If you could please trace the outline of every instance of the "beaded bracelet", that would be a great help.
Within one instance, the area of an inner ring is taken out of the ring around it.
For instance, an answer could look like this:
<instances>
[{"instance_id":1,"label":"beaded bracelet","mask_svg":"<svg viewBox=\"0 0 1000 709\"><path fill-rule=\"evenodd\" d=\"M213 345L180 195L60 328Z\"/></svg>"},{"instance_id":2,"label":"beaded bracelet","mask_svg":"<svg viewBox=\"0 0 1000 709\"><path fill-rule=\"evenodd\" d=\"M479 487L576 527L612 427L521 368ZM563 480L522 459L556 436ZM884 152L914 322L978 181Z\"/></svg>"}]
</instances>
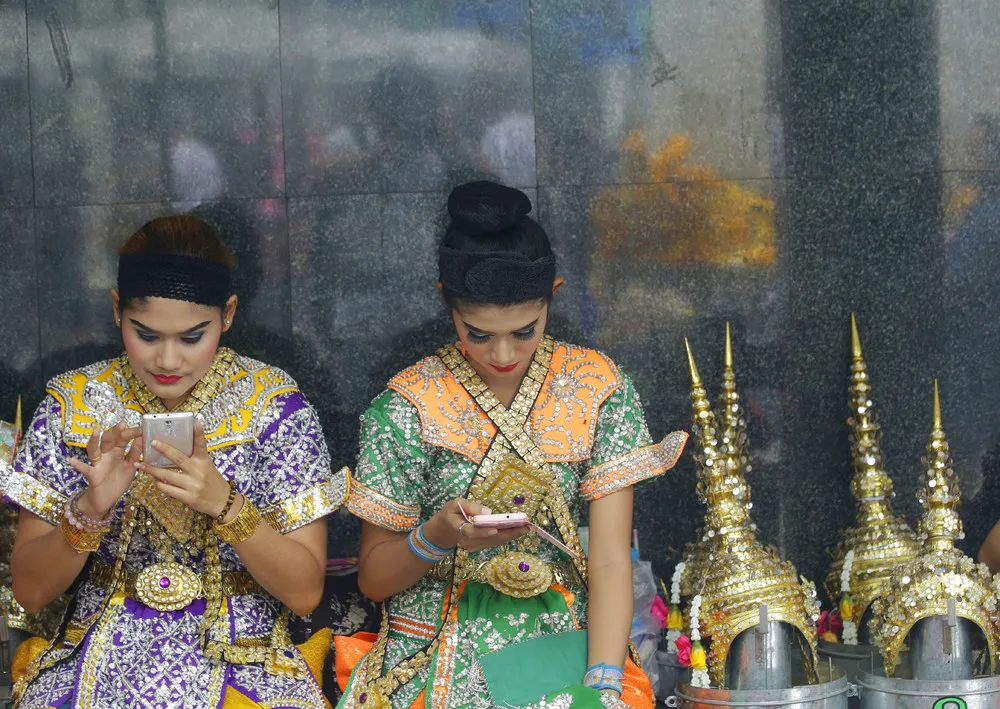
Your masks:
<instances>
[{"instance_id":1,"label":"beaded bracelet","mask_svg":"<svg viewBox=\"0 0 1000 709\"><path fill-rule=\"evenodd\" d=\"M221 512L215 517L215 521L221 524L224 522L226 516L234 503L236 495L236 488L234 480L228 480L229 491L227 500Z\"/></svg>"},{"instance_id":2,"label":"beaded bracelet","mask_svg":"<svg viewBox=\"0 0 1000 709\"><path fill-rule=\"evenodd\" d=\"M624 673L622 668L604 663L599 663L588 668L584 680L584 686L598 690L611 690L616 692L620 695L622 691Z\"/></svg>"},{"instance_id":3,"label":"beaded bracelet","mask_svg":"<svg viewBox=\"0 0 1000 709\"><path fill-rule=\"evenodd\" d=\"M423 532L424 523L412 531L407 538L409 547L412 553L422 560L428 563L438 563L451 553L455 547L449 549L445 549L438 546L427 540Z\"/></svg>"},{"instance_id":4,"label":"beaded bracelet","mask_svg":"<svg viewBox=\"0 0 1000 709\"><path fill-rule=\"evenodd\" d=\"M86 490L80 490L75 493L69 498L64 506L64 516L73 527L83 532L103 534L109 529L113 513L111 509L103 519L95 519L87 515L79 509L78 502Z\"/></svg>"}]
</instances>

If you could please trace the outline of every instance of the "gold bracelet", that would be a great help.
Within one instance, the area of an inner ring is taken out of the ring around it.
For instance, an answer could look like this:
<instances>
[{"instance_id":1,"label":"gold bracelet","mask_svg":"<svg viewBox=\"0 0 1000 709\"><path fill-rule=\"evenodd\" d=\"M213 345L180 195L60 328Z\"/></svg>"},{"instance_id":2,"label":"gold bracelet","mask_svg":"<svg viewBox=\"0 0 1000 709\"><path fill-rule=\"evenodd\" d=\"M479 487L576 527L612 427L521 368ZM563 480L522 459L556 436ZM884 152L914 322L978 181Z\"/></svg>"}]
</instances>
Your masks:
<instances>
[{"instance_id":1,"label":"gold bracelet","mask_svg":"<svg viewBox=\"0 0 1000 709\"><path fill-rule=\"evenodd\" d=\"M257 509L247 497L243 495L243 503L241 509L233 519L226 523L213 522L213 526L218 536L227 543L234 546L247 540L254 534L262 521L262 517Z\"/></svg>"},{"instance_id":2,"label":"gold bracelet","mask_svg":"<svg viewBox=\"0 0 1000 709\"><path fill-rule=\"evenodd\" d=\"M109 527L97 532L90 532L81 530L74 526L64 514L61 519L60 524L60 529L66 541L74 550L81 553L90 552L96 552L99 548L104 535L108 532Z\"/></svg>"}]
</instances>

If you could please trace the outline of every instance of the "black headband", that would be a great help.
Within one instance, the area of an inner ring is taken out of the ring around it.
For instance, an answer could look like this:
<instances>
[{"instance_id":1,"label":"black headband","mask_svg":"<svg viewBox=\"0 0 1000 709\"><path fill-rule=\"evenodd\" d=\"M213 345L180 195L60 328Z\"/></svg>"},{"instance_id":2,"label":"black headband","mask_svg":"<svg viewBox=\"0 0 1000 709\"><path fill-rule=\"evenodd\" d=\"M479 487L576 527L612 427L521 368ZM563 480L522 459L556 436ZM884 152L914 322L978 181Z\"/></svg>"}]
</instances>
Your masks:
<instances>
[{"instance_id":1,"label":"black headband","mask_svg":"<svg viewBox=\"0 0 1000 709\"><path fill-rule=\"evenodd\" d=\"M533 261L523 254L512 252L470 252L441 247L439 251L439 276L442 287L460 297L482 303L507 304L530 301L551 296L555 281L556 265L555 256L551 254Z\"/></svg>"},{"instance_id":2,"label":"black headband","mask_svg":"<svg viewBox=\"0 0 1000 709\"><path fill-rule=\"evenodd\" d=\"M118 274L118 291L121 299L157 297L185 301L208 306L224 306L232 294L230 283L230 270L226 265L200 257L164 252L125 253L119 257Z\"/></svg>"}]
</instances>

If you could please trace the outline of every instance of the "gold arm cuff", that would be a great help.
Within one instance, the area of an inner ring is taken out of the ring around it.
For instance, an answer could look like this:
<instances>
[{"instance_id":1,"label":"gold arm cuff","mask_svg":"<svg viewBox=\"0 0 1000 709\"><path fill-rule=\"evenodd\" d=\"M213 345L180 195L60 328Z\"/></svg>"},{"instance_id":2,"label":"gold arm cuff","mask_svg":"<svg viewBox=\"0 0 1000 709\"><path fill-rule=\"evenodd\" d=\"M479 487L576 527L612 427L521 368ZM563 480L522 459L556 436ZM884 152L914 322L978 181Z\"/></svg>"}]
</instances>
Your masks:
<instances>
[{"instance_id":1,"label":"gold arm cuff","mask_svg":"<svg viewBox=\"0 0 1000 709\"><path fill-rule=\"evenodd\" d=\"M99 549L101 541L109 528L106 528L99 532L87 532L79 529L72 525L64 514L60 520L60 529L64 538L71 547L76 551L80 553L84 553L95 552Z\"/></svg>"},{"instance_id":2,"label":"gold arm cuff","mask_svg":"<svg viewBox=\"0 0 1000 709\"><path fill-rule=\"evenodd\" d=\"M237 515L227 523L221 524L213 521L213 527L219 537L225 542L234 546L247 540L255 533L262 521L262 517L259 511L249 498L243 495L243 504Z\"/></svg>"}]
</instances>

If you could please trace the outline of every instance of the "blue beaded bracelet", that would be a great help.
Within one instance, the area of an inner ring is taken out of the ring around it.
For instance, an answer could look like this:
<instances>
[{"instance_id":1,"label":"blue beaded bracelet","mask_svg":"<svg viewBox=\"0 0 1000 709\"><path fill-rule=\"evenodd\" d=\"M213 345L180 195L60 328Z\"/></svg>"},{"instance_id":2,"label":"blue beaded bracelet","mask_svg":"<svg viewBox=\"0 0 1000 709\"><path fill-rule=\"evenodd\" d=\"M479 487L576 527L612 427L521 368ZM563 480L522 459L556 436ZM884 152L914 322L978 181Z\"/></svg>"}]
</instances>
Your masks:
<instances>
[{"instance_id":1,"label":"blue beaded bracelet","mask_svg":"<svg viewBox=\"0 0 1000 709\"><path fill-rule=\"evenodd\" d=\"M428 563L437 563L443 560L455 548L449 549L444 549L428 541L422 531L423 525L421 525L409 534L407 538L409 548L413 554L422 560Z\"/></svg>"},{"instance_id":2,"label":"blue beaded bracelet","mask_svg":"<svg viewBox=\"0 0 1000 709\"><path fill-rule=\"evenodd\" d=\"M419 526L416 531L421 542L434 553L443 557L452 552L455 548L454 545L451 549L446 549L436 546L427 539L423 532L424 523Z\"/></svg>"}]
</instances>

